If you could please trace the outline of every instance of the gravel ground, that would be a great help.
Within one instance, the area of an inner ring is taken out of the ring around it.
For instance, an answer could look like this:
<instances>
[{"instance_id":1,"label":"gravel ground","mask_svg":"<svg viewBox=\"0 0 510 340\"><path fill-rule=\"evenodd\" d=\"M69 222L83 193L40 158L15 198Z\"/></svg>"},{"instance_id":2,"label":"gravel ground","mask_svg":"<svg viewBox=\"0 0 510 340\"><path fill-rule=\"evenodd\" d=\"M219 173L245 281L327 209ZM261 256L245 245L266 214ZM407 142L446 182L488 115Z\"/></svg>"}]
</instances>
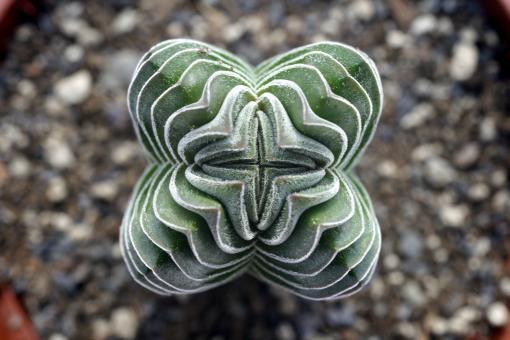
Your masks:
<instances>
[{"instance_id":1,"label":"gravel ground","mask_svg":"<svg viewBox=\"0 0 510 340\"><path fill-rule=\"evenodd\" d=\"M47 1L37 22L23 24L16 32L0 71L0 280L10 283L25 305L42 339L285 339L482 339L492 337L509 320L510 282L510 199L509 180L510 92L508 51L477 2L458 0L423 0L287 1L229 1L100 0L79 2ZM122 261L117 240L120 221L130 193L145 164L131 126L125 104L126 91L135 63L146 49L163 39L187 36L223 46L255 64L272 55L306 43L322 40L342 41L361 48L374 58L382 74L386 98L383 116L376 135L359 167L359 173L373 199L383 231L383 247L378 272L366 290L341 302L308 302L246 277L212 291L188 297L160 298L133 283Z\"/></svg>"}]
</instances>

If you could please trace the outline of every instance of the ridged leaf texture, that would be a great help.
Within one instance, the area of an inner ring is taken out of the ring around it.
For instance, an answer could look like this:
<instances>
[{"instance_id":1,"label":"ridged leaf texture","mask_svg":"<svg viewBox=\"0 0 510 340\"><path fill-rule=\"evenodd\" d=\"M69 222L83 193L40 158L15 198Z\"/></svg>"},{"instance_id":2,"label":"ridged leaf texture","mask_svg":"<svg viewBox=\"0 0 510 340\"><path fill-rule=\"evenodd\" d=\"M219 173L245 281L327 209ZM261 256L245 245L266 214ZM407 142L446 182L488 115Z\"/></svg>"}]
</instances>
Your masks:
<instances>
[{"instance_id":1,"label":"ridged leaf texture","mask_svg":"<svg viewBox=\"0 0 510 340\"><path fill-rule=\"evenodd\" d=\"M162 294L185 294L203 291L227 282L247 272L265 281L285 288L302 297L318 300L340 298L356 292L368 282L375 268L381 245L380 229L368 194L351 171L372 137L381 112L382 94L380 77L373 62L362 52L344 44L327 42L308 45L270 59L254 68L235 56L221 49L193 40L170 40L155 45L143 56L136 69L128 93L128 106L137 135L151 162L135 188L121 227L121 246L128 269L136 281L150 290Z\"/></svg>"}]
</instances>

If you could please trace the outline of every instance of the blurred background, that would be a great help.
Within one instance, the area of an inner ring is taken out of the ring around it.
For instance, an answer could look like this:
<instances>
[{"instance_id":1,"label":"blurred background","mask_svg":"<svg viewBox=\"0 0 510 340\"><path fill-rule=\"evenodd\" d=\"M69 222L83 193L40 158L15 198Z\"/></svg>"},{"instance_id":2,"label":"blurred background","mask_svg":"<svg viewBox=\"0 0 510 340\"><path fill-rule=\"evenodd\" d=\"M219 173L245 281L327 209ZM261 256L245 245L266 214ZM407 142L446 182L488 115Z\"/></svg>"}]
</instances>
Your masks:
<instances>
[{"instance_id":1,"label":"blurred background","mask_svg":"<svg viewBox=\"0 0 510 340\"><path fill-rule=\"evenodd\" d=\"M509 1L428 0L276 1L237 0L171 1L160 0L56 1L0 0L0 339L7 339L248 339L317 340L348 339L510 339L509 313L510 291L510 191L509 187L510 149L510 9ZM357 169L373 200L383 232L383 249L377 273L369 286L353 297L337 302L309 302L247 277L208 292L187 297L160 298L135 284L126 271L117 243L119 226L130 192L146 164L130 123L126 106L126 90L134 68L142 53L162 39L190 37L222 46L255 64L273 55L307 43L323 40L342 41L364 50L376 61L383 79L385 102L382 118L373 141Z\"/></svg>"}]
</instances>

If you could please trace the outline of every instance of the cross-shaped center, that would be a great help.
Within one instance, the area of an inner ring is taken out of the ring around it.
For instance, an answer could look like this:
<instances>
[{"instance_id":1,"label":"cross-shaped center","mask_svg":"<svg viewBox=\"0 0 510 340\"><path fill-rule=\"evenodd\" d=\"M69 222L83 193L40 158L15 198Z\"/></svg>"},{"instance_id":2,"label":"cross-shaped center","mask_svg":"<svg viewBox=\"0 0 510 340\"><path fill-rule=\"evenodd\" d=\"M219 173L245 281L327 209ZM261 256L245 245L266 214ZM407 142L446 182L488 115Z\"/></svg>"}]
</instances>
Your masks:
<instances>
[{"instance_id":1,"label":"cross-shaped center","mask_svg":"<svg viewBox=\"0 0 510 340\"><path fill-rule=\"evenodd\" d=\"M271 226L282 211L282 207L291 194L315 186L325 175L325 167L330 163L331 153L325 146L299 133L294 126L281 104L268 100L250 101L238 111L229 124L224 122L221 128L227 131L224 138L218 138L209 142L207 146L201 148L194 156L194 164L190 165L186 175L191 184L219 200L227 211L233 225L244 225L244 238L251 239L259 232L265 230Z\"/></svg>"}]
</instances>

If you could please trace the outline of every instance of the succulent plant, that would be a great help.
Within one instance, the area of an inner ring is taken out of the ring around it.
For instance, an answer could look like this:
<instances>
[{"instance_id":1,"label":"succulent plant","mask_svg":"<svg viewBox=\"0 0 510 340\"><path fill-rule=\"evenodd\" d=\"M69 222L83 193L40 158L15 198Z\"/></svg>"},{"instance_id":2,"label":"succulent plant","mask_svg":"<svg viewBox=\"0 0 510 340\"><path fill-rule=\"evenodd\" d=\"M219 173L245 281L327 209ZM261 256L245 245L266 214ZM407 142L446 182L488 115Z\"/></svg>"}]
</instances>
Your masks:
<instances>
[{"instance_id":1,"label":"succulent plant","mask_svg":"<svg viewBox=\"0 0 510 340\"><path fill-rule=\"evenodd\" d=\"M381 82L374 63L362 52L344 44L325 42L308 45L269 59L255 68L224 50L193 40L169 40L155 45L143 56L136 69L128 93L128 105L135 130L150 160L150 164L136 186L121 227L121 246L127 267L136 281L150 290L162 294L183 294L203 291L227 282L247 272L263 280L285 288L302 297L318 300L344 297L357 291L368 282L375 268L381 244L380 229L367 192L351 171L372 137L381 112L382 102Z\"/></svg>"}]
</instances>

